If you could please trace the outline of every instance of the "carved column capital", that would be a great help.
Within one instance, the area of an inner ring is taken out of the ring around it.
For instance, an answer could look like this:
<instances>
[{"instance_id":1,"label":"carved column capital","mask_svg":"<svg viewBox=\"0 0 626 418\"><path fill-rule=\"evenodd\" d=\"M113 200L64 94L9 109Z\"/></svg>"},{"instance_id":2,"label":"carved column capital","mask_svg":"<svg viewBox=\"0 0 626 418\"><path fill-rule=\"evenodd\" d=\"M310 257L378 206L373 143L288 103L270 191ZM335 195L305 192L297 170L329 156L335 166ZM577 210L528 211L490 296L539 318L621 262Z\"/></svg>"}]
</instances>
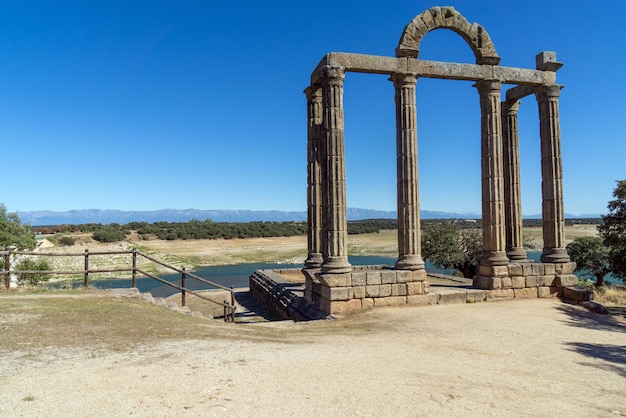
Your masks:
<instances>
[{"instance_id":1,"label":"carved column capital","mask_svg":"<svg viewBox=\"0 0 626 418\"><path fill-rule=\"evenodd\" d=\"M409 73L395 73L391 75L389 80L392 81L395 87L400 87L406 85L415 85L417 82L417 74Z\"/></svg>"},{"instance_id":2,"label":"carved column capital","mask_svg":"<svg viewBox=\"0 0 626 418\"><path fill-rule=\"evenodd\" d=\"M485 94L496 93L500 94L502 87L502 82L498 80L479 80L473 85L478 89L479 94L483 95Z\"/></svg>"},{"instance_id":3,"label":"carved column capital","mask_svg":"<svg viewBox=\"0 0 626 418\"><path fill-rule=\"evenodd\" d=\"M565 86L557 84L551 85L544 85L537 87L536 92L536 96L538 101L553 100L557 100L560 96L560 91Z\"/></svg>"},{"instance_id":4,"label":"carved column capital","mask_svg":"<svg viewBox=\"0 0 626 418\"><path fill-rule=\"evenodd\" d=\"M345 68L338 66L327 65L322 67L321 72L323 81L331 83L343 83L345 76Z\"/></svg>"},{"instance_id":5,"label":"carved column capital","mask_svg":"<svg viewBox=\"0 0 626 418\"><path fill-rule=\"evenodd\" d=\"M519 100L507 100L502 102L501 107L501 111L503 116L516 116L519 110L520 102Z\"/></svg>"}]
</instances>

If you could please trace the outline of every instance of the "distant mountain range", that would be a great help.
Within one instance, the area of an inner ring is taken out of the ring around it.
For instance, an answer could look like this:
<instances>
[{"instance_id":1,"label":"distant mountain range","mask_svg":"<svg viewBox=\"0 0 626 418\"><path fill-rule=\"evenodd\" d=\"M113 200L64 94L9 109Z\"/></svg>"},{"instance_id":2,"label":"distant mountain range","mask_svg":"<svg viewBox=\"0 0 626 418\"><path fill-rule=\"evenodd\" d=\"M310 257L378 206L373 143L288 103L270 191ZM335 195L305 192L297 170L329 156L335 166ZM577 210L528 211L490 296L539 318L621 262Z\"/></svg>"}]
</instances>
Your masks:
<instances>
[{"instance_id":1,"label":"distant mountain range","mask_svg":"<svg viewBox=\"0 0 626 418\"><path fill-rule=\"evenodd\" d=\"M132 211L89 209L58 212L60 211L34 211L18 213L21 221L34 226L95 223L106 224L115 223L124 224L132 222L146 222L150 223L162 221L171 222L186 222L193 219L200 220L212 220L216 222L237 222L270 221L276 222L291 221L306 221L307 213L303 211L276 211L230 210L167 209L152 211ZM397 219L397 212L355 208L348 208L347 214L348 220L379 219ZM422 210L421 215L422 219L479 219L481 215L469 213L458 213ZM566 214L566 218L599 218L599 214L575 216ZM541 218L541 215L532 215L525 218Z\"/></svg>"}]
</instances>

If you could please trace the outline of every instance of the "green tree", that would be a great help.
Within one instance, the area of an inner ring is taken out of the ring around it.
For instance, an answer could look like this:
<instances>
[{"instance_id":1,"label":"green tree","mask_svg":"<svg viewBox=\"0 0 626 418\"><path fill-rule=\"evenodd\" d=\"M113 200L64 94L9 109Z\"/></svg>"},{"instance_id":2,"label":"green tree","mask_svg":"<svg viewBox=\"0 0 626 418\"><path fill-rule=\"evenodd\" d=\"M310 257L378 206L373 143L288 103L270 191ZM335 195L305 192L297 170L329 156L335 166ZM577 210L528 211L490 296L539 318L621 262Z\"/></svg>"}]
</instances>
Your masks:
<instances>
[{"instance_id":1,"label":"green tree","mask_svg":"<svg viewBox=\"0 0 626 418\"><path fill-rule=\"evenodd\" d=\"M4 248L8 246L16 246L18 250L33 250L36 246L36 241L34 235L31 230L31 226L27 224L22 224L17 213L8 213L4 204L0 204L0 247Z\"/></svg>"},{"instance_id":2,"label":"green tree","mask_svg":"<svg viewBox=\"0 0 626 418\"><path fill-rule=\"evenodd\" d=\"M51 270L49 263L44 259L24 258L17 263L16 270L21 271L47 271ZM37 286L44 282L48 282L50 275L46 273L19 273L17 276L17 281L19 285Z\"/></svg>"},{"instance_id":3,"label":"green tree","mask_svg":"<svg viewBox=\"0 0 626 418\"><path fill-rule=\"evenodd\" d=\"M431 261L439 268L453 268L460 271L465 278L471 278L475 275L477 266L482 253L482 240L481 231L474 229L462 229L452 222L441 222L428 229L422 236L422 256L427 260Z\"/></svg>"},{"instance_id":4,"label":"green tree","mask_svg":"<svg viewBox=\"0 0 626 418\"><path fill-rule=\"evenodd\" d=\"M596 287L604 286L604 278L611 270L609 260L609 248L606 247L602 238L595 236L584 236L582 237L576 237L571 243L567 245L567 251L573 261L577 263L577 269L585 270L596 278Z\"/></svg>"},{"instance_id":5,"label":"green tree","mask_svg":"<svg viewBox=\"0 0 626 418\"><path fill-rule=\"evenodd\" d=\"M619 180L613 194L614 199L609 202L607 206L609 210L607 215L602 216L603 224L597 227L604 241L605 246L609 248L609 260L611 272L626 283L626 184L626 180Z\"/></svg>"}]
</instances>

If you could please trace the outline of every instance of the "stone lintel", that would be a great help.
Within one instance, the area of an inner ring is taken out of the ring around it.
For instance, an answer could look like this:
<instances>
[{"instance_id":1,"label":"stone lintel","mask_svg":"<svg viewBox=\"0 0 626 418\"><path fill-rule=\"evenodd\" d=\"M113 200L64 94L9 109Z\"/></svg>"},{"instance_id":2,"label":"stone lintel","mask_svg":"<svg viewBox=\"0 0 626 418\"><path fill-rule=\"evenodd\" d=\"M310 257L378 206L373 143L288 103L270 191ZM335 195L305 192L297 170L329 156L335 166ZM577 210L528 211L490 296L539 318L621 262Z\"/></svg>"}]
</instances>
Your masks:
<instances>
[{"instance_id":1,"label":"stone lintel","mask_svg":"<svg viewBox=\"0 0 626 418\"><path fill-rule=\"evenodd\" d=\"M363 54L333 52L325 55L311 75L311 84L319 84L322 68L328 65L342 67L347 71L380 74L411 73L416 74L420 77L476 81L481 80L499 80L503 83L535 86L555 84L556 80L556 72L548 71L490 65L467 64L422 60L410 58L401 58Z\"/></svg>"}]
</instances>

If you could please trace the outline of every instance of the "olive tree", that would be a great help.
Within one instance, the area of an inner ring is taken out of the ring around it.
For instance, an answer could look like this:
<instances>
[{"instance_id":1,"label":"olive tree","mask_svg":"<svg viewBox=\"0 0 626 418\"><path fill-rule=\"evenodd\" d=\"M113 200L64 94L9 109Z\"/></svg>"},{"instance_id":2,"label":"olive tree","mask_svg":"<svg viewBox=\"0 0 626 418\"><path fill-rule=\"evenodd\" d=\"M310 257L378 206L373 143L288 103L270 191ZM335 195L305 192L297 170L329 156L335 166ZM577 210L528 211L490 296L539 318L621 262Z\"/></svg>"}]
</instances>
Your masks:
<instances>
[{"instance_id":1,"label":"olive tree","mask_svg":"<svg viewBox=\"0 0 626 418\"><path fill-rule=\"evenodd\" d=\"M6 207L0 203L0 247L4 248L8 246L15 246L19 250L33 250L36 246L36 241L29 224L22 224L17 213L7 213Z\"/></svg>"},{"instance_id":2,"label":"olive tree","mask_svg":"<svg viewBox=\"0 0 626 418\"><path fill-rule=\"evenodd\" d=\"M423 233L422 238L422 256L427 260L432 262L439 268L452 268L458 270L467 278L471 278L475 275L477 266L482 253L482 236L480 231L475 229L461 229L455 223L449 222L442 222L434 225Z\"/></svg>"},{"instance_id":3,"label":"olive tree","mask_svg":"<svg viewBox=\"0 0 626 418\"><path fill-rule=\"evenodd\" d=\"M598 227L601 236L609 252L608 256L611 272L617 277L626 283L626 184L626 180L619 180L613 194L614 199L609 202L607 206L609 210L607 215L602 216L603 224Z\"/></svg>"},{"instance_id":4,"label":"olive tree","mask_svg":"<svg viewBox=\"0 0 626 418\"><path fill-rule=\"evenodd\" d=\"M605 246L602 238L597 236L583 236L581 237L576 237L572 242L567 245L567 251L571 258L577 265L577 269L585 271L594 276L596 280L596 287L604 286L604 278L611 270L609 260L609 248Z\"/></svg>"}]
</instances>

